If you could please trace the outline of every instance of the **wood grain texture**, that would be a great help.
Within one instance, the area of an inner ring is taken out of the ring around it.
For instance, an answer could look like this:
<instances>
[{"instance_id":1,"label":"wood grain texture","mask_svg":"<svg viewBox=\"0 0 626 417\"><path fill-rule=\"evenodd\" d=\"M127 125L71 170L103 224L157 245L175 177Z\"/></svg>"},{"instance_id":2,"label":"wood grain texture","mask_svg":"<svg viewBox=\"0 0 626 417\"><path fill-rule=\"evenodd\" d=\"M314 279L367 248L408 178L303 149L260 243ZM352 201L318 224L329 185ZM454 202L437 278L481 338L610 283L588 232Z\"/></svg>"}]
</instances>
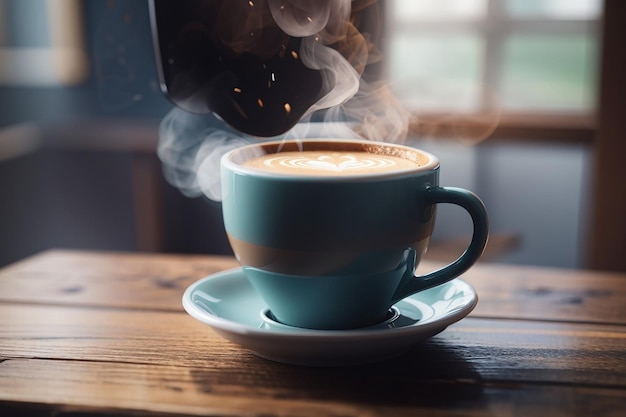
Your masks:
<instances>
[{"instance_id":1,"label":"wood grain texture","mask_svg":"<svg viewBox=\"0 0 626 417\"><path fill-rule=\"evenodd\" d=\"M559 416L623 416L626 409L626 332L624 275L481 264L463 276L479 293L480 303L471 316L453 325L435 337L419 344L401 357L365 366L333 368L307 368L270 362L222 338L183 312L180 302L185 287L203 276L237 266L231 257L49 251L0 270L0 416L11 415L69 417L100 416L331 416L509 416L532 415ZM433 269L437 264L427 263L420 268Z\"/></svg>"},{"instance_id":2,"label":"wood grain texture","mask_svg":"<svg viewBox=\"0 0 626 417\"><path fill-rule=\"evenodd\" d=\"M622 416L625 392L618 389L497 382L491 383L477 383L470 380L432 380L420 374L402 372L403 378L394 382L385 380L386 374L376 373L381 369L351 369L347 372L336 369L306 369L275 365L281 372L264 374L268 380L263 385L255 384L257 370L251 367L242 375L212 372L208 369L161 365L125 364L75 361L23 360L4 361L1 376L17 381L11 384L0 378L1 389L6 395L24 402L44 402L52 408L82 410L96 409L118 415L138 410L176 415L252 416L444 416L479 416L486 415L509 416L532 415L568 416Z\"/></svg>"},{"instance_id":3,"label":"wood grain texture","mask_svg":"<svg viewBox=\"0 0 626 417\"><path fill-rule=\"evenodd\" d=\"M12 265L0 270L0 301L16 301L28 303L61 304L107 307L182 311L181 298L185 288L195 281L210 274L238 266L234 258L222 256L188 256L153 254L102 253L59 251L48 251Z\"/></svg>"},{"instance_id":4,"label":"wood grain texture","mask_svg":"<svg viewBox=\"0 0 626 417\"><path fill-rule=\"evenodd\" d=\"M195 367L218 366L231 372L244 372L247 365L268 370L268 361L251 357L249 352L219 337L208 327L192 319L184 313L90 309L71 307L32 306L2 304L0 308L0 352L4 358L30 358L132 363ZM543 323L503 320L490 320L468 318L452 326L429 342L417 345L413 351L403 357L401 367L407 372L422 373L426 365L439 372L430 376L440 381L449 371L456 378L479 380L502 380L551 383L573 383L626 388L626 362L623 355L626 344L626 329L622 327L564 323ZM395 369L384 377L391 383L399 370ZM378 376L387 368L379 368L375 365L366 369L377 369ZM258 380L251 383L263 385L268 381Z\"/></svg>"},{"instance_id":5,"label":"wood grain texture","mask_svg":"<svg viewBox=\"0 0 626 417\"><path fill-rule=\"evenodd\" d=\"M462 278L472 285L479 295L479 303L473 314L474 316L567 322L582 322L626 325L626 278L625 274L580 270L568 270L541 267L515 266L492 264L480 264L469 270Z\"/></svg>"},{"instance_id":6,"label":"wood grain texture","mask_svg":"<svg viewBox=\"0 0 626 417\"><path fill-rule=\"evenodd\" d=\"M49 251L0 270L0 301L83 305L107 307L181 311L181 298L186 286L207 275L238 266L233 257L219 256L187 256L152 254L105 253L63 251ZM622 274L517 266L513 268L505 265L479 264L461 277L477 290L480 301L472 316L557 321L588 322L611 324L626 324L626 285ZM435 269L441 264L423 261L419 269L424 272Z\"/></svg>"}]
</instances>

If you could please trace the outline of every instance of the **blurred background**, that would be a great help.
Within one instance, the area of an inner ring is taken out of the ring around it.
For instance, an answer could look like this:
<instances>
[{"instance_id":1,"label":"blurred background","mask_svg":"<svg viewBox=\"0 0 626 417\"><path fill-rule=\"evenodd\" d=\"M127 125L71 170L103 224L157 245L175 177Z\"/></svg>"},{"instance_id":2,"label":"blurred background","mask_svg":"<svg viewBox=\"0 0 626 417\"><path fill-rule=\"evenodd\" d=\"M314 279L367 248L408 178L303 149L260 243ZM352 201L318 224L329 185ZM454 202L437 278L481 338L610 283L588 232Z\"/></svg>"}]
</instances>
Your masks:
<instances>
[{"instance_id":1,"label":"blurred background","mask_svg":"<svg viewBox=\"0 0 626 417\"><path fill-rule=\"evenodd\" d=\"M621 234L625 234L623 185L625 173L612 171L616 165L610 157L625 147L612 128L620 129L615 111L625 99L612 97L611 92L623 90L624 37L618 17L626 18L618 0L385 0L377 4L383 23L379 46L384 58L378 71L414 116L410 126L409 143L437 154L442 162L441 184L470 188L484 199L491 217L492 238L484 261L576 268L625 269ZM164 180L156 151L159 122L173 107L160 90L153 53L147 0L0 0L0 266L49 248L57 248L231 254L221 223L221 205L203 197L187 198ZM456 255L472 231L468 219L461 209L441 205L430 257L443 261ZM609 178L614 193L598 192L599 178ZM607 174L597 167L612 167Z\"/></svg>"}]
</instances>

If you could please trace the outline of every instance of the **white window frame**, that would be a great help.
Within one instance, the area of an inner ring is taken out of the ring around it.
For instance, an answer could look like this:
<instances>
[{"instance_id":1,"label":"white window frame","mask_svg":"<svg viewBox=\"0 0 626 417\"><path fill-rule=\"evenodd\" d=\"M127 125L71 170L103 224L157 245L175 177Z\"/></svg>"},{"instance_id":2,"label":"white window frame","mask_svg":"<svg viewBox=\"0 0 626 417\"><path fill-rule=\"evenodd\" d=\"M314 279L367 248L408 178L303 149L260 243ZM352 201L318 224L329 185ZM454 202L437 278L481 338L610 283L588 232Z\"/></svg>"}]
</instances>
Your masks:
<instances>
[{"instance_id":1,"label":"white window frame","mask_svg":"<svg viewBox=\"0 0 626 417\"><path fill-rule=\"evenodd\" d=\"M486 4L485 16L476 18L452 17L426 19L422 20L393 22L387 19L386 24L392 24L399 28L400 33L468 33L477 34L484 42L483 66L480 81L481 90L476 113L466 114L464 120L454 120L447 128L443 125L442 133L454 128L459 123L466 123L471 128L480 129L484 123L486 130L492 122L492 115L498 112L498 121L493 136L504 136L513 138L522 135L532 138L544 139L550 137L560 140L586 142L592 140L595 126L595 108L587 110L544 110L530 111L501 109L494 98L492 85L502 77L502 56L506 37L513 33L548 34L594 33L599 44L602 17L583 19L584 18L559 19L544 17L516 17L508 14L504 0L485 0ZM410 130L417 134L427 128L430 120L441 125L442 112L421 112Z\"/></svg>"}]
</instances>

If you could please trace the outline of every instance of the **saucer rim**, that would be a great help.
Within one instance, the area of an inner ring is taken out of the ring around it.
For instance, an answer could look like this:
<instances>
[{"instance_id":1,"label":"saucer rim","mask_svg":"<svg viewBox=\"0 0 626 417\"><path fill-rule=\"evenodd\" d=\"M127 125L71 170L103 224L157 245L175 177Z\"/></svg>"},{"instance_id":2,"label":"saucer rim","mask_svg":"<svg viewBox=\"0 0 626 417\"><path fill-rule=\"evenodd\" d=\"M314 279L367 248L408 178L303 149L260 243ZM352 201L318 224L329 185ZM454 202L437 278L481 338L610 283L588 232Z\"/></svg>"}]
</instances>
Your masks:
<instances>
[{"instance_id":1,"label":"saucer rim","mask_svg":"<svg viewBox=\"0 0 626 417\"><path fill-rule=\"evenodd\" d=\"M443 314L430 321L418 321L409 325L397 328L326 330L301 328L286 326L282 330L263 328L256 328L246 324L212 314L196 306L191 299L191 295L196 288L207 281L217 279L226 275L237 274L244 275L241 266L211 274L199 279L187 287L182 297L182 305L186 312L195 319L218 331L238 334L244 336L256 336L265 338L308 339L331 338L335 340L344 339L353 341L357 339L365 340L393 334L396 337L421 331L426 332L436 329L444 330L448 326L460 320L466 316L474 309L478 302L478 294L472 286L460 278L456 278L447 282L464 285L472 297L468 302ZM420 292L404 298L404 300L419 296Z\"/></svg>"}]
</instances>

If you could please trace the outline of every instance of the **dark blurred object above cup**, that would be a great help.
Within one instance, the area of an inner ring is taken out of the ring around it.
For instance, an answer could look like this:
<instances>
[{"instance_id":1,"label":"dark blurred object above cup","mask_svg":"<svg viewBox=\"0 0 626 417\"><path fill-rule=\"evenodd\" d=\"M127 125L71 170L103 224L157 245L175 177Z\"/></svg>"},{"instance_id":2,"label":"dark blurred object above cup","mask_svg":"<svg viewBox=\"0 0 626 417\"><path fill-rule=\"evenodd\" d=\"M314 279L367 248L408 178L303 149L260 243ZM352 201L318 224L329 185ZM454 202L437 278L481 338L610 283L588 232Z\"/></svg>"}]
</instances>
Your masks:
<instances>
[{"instance_id":1,"label":"dark blurred object above cup","mask_svg":"<svg viewBox=\"0 0 626 417\"><path fill-rule=\"evenodd\" d=\"M189 112L198 113L213 112L237 130L251 135L268 137L283 133L295 125L309 108L320 98L322 83L320 71L306 67L299 56L302 39L285 34L273 20L267 1L255 1L253 7L246 1L190 0L150 0L154 44L161 86L168 98L176 105Z\"/></svg>"}]
</instances>

